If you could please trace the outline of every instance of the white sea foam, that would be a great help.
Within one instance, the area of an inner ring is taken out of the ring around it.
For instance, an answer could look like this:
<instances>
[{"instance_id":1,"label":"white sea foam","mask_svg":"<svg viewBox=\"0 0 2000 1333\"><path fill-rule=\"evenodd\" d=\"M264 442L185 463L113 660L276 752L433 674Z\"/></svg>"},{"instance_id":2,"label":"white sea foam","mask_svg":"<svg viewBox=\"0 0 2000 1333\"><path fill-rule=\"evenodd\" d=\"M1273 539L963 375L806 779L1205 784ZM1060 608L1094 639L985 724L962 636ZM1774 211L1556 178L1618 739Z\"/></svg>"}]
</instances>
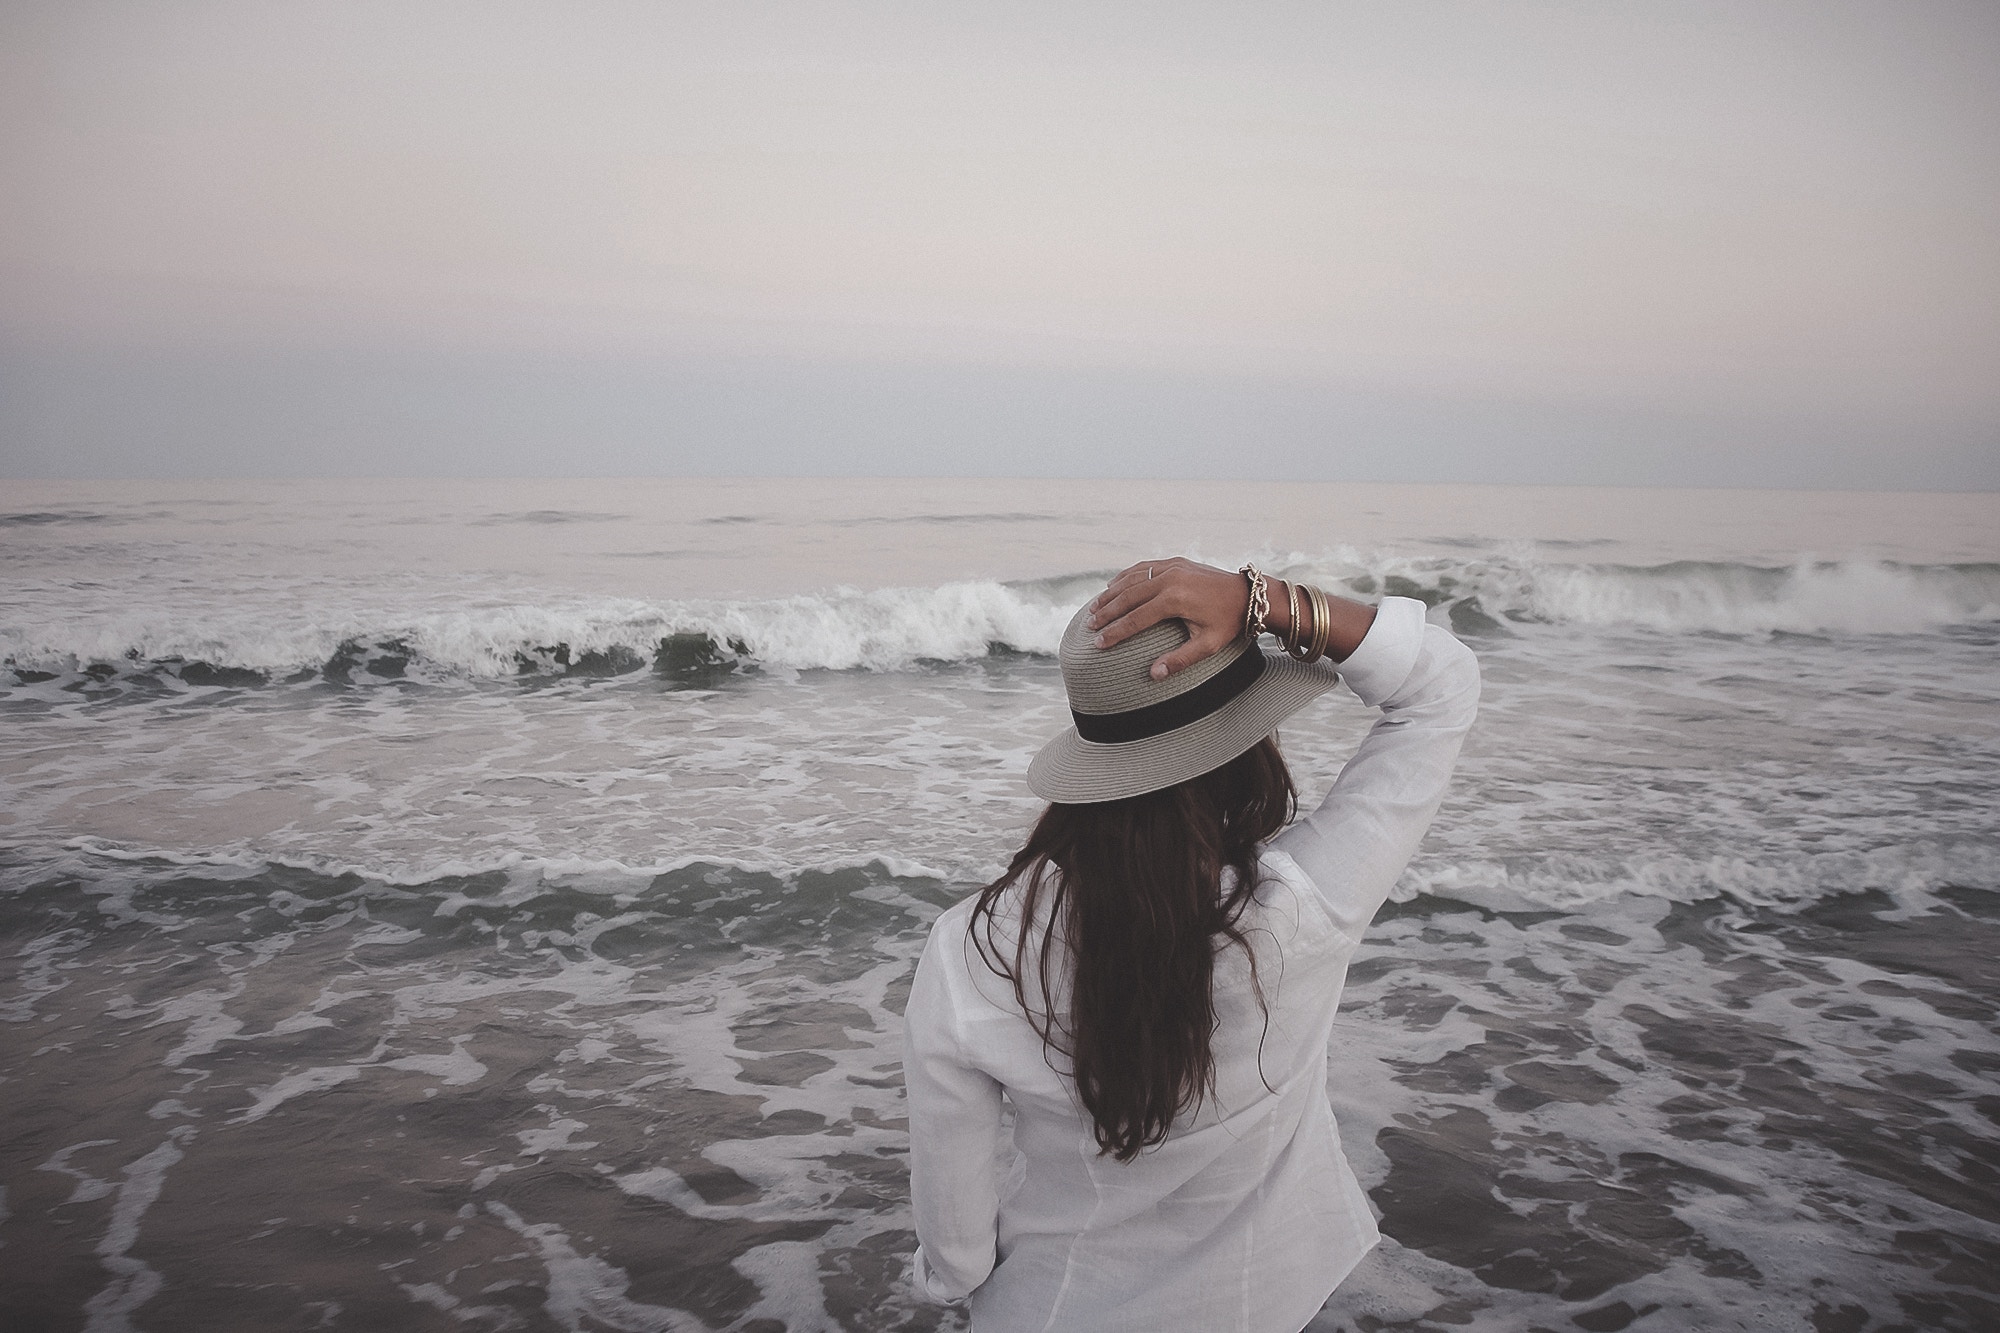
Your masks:
<instances>
[{"instance_id":1,"label":"white sea foam","mask_svg":"<svg viewBox=\"0 0 2000 1333\"><path fill-rule=\"evenodd\" d=\"M1755 929L1725 931L1728 966L1664 933L1668 904L1629 899L1581 917L1450 920L1378 922L1365 945L1335 1033L1343 1071L1330 1088L1350 1160L1379 1203L1394 1201L1377 1190L1484 1175L1517 1213L1545 1207L1576 1261L1630 1242L1604 1220L1626 1203L1660 1207L1642 1268L1589 1298L1464 1267L1471 1256L1533 1274L1534 1253L1487 1242L1473 1228L1427 1227L1426 1252L1389 1241L1342 1286L1313 1330L1352 1328L1357 1317L1413 1321L1453 1303L1464 1311L1448 1322L1481 1333L1587 1323L1576 1315L1618 1301L1646 1313L1635 1326L1680 1330L1813 1329L1816 1300L1895 1310L1910 1255L1882 1238L1961 1233L1973 1221L1938 1188L1967 1169L1950 1151L1871 1173L1875 1142L1902 1142L1936 1124L1941 1141L1976 1144L1992 1133L1973 1103L1981 1081L1951 1057L1994 1048L1980 1011L1942 979L1804 949L1761 912L1723 915ZM1657 1013L1662 1027L1773 1045L1769 1056L1745 1049L1711 1065L1697 1045L1674 1053L1636 1020ZM1813 1133L1794 1137L1772 1131L1791 1109L1792 1078L1811 1081ZM1429 1135L1431 1161L1448 1160L1447 1172L1427 1178L1384 1147ZM1881 1097L1912 1069L1936 1071L1922 1097ZM1577 1081L1527 1097L1558 1067ZM1555 1029L1570 1037L1560 1048L1537 1043ZM1408 1197L1386 1228L1408 1224ZM1443 1188L1430 1206L1449 1209L1453 1190ZM1934 1291L1953 1280L1921 1275ZM1478 1204L1476 1183L1457 1196Z\"/></svg>"},{"instance_id":2,"label":"white sea foam","mask_svg":"<svg viewBox=\"0 0 2000 1333\"><path fill-rule=\"evenodd\" d=\"M1912 565L1872 560L1823 561L1804 556L1784 566L1688 560L1649 566L1560 562L1545 559L1531 545L1517 544L1488 556L1460 559L1396 557L1344 549L1321 553L1274 553L1268 563L1279 572L1336 583L1368 597L1379 592L1421 596L1437 605L1474 607L1486 617L1517 623L1735 634L1772 633L1909 634L2000 619L2000 564Z\"/></svg>"},{"instance_id":3,"label":"white sea foam","mask_svg":"<svg viewBox=\"0 0 2000 1333\"><path fill-rule=\"evenodd\" d=\"M1678 855L1662 850L1627 856L1558 852L1499 861L1428 852L1417 859L1396 884L1391 902L1446 900L1500 912L1578 911L1616 898L1688 903L1725 898L1742 905L1788 911L1847 894L1874 891L1888 896L1897 916L1933 910L1940 890L1954 888L2000 893L2000 844L1964 838L1918 838L1857 851L1791 852L1767 857ZM523 907L556 892L602 897L612 906L644 905L656 880L683 872L766 875L789 884L809 875L855 871L902 880L929 881L948 890L983 877L884 857L772 858L751 862L723 856L690 856L648 865L509 855L484 863L460 861L428 871L405 865L391 870L315 858L261 857L245 854L198 856L77 839L78 869L109 862L133 867L125 892L196 869L230 880L251 880L274 869L302 870L328 883L345 881L435 903L429 914L447 919L468 908ZM188 1023L187 1037L168 1057L171 1065L235 1039L239 1027L225 1013L233 994L198 990L157 1008L155 1022ZM531 933L538 940L588 950L598 936L629 926L639 915L631 910L581 920L570 930ZM388 1066L446 1075L453 1084L482 1077L482 1069L456 1047L452 1053L388 1062ZM419 937L416 931L373 927L358 944L401 944ZM459 887L466 879L502 876L473 897ZM129 1018L141 1010L114 1010Z\"/></svg>"},{"instance_id":4,"label":"white sea foam","mask_svg":"<svg viewBox=\"0 0 2000 1333\"><path fill-rule=\"evenodd\" d=\"M1516 604L1499 607L1559 624L1634 626L1669 631L1909 634L1955 625L2000 620L2000 566L1909 567L1870 561L1822 562L1803 560L1785 569L1685 561L1649 569L1537 566Z\"/></svg>"},{"instance_id":5,"label":"white sea foam","mask_svg":"<svg viewBox=\"0 0 2000 1333\"><path fill-rule=\"evenodd\" d=\"M1578 910L1613 898L1654 898L1672 902L1692 902L1723 897L1748 905L1786 910L1844 894L1874 890L1888 894L1905 913L1934 907L1936 890L1952 886L2000 891L2000 845L1964 841L1952 843L1921 841L1852 852L1796 852L1781 859L1758 860L1749 856L1687 856L1664 853L1621 858L1558 854L1503 863L1478 860L1422 860L1405 873L1393 897L1400 902L1426 897L1446 898L1498 911Z\"/></svg>"},{"instance_id":6,"label":"white sea foam","mask_svg":"<svg viewBox=\"0 0 2000 1333\"><path fill-rule=\"evenodd\" d=\"M321 1066L286 1075L270 1086L253 1090L255 1102L228 1123L234 1124L254 1123L294 1098L327 1090L360 1077L362 1070L356 1066Z\"/></svg>"},{"instance_id":7,"label":"white sea foam","mask_svg":"<svg viewBox=\"0 0 2000 1333\"><path fill-rule=\"evenodd\" d=\"M195 951L176 991L116 1011L124 1019L219 1033L211 1003L176 1004L181 995L232 996L227 1054L168 1067L155 1041L146 1096L179 1088L203 1118L201 1171L227 1170L230 1146L261 1109L260 1137L286 1128L312 1143L334 1122L401 1152L410 1098L481 1083L475 1068L531 1069L532 1082L499 1078L454 1103L453 1119L487 1105L493 1118L443 1156L384 1156L410 1175L370 1185L415 1218L455 1203L525 1239L533 1264L490 1272L491 1239L452 1250L455 1233L396 1226L412 1265L369 1269L351 1283L392 1280L410 1299L475 1316L499 1280L532 1282L552 1325L640 1329L745 1326L755 1317L832 1333L859 1294L902 1313L896 1268L911 1242L902 1188L897 1002L923 941L921 912L945 886L874 884L874 894L810 896L760 877L694 869L637 914L606 912L603 886L541 879L520 863L478 900L490 933L425 908L425 891L360 877L291 885L325 909L308 919L265 910L258 881L191 886L186 867L94 857L115 880L154 879L180 929L144 930L127 914L98 921L106 945L174 956L206 921L259 932L279 947L267 962L238 949ZM1774 1144L1752 1131L1760 1115L1788 1110L1755 1087L1713 1102L1716 1130L1688 1137L1685 1070L1652 1053L1634 1013L1782 1040L1774 1098L1807 1066L1852 1130L1880 1114L1884 1132L1977 1135L1976 1075L1950 1058L1992 1040L1944 981L1837 957L1792 958L1783 934L1728 930L1722 947L1758 966L1730 969L1663 930L1671 902L1629 896L1582 915L1489 918L1444 904L1423 919L1387 919L1371 931L1340 1027L1334 1094L1348 1153L1368 1187L1389 1184L1395 1136L1469 1130L1463 1171L1489 1160L1504 1201L1523 1210L1578 1196L1592 1207L1557 1221L1521 1262L1588 1277L1593 1236L1625 1237L1642 1272L1590 1300L1487 1284L1467 1263L1394 1246L1343 1288L1338 1313L1414 1319L1455 1300L1478 1331L1550 1325L1609 1301L1664 1305L1654 1322L1676 1329L1757 1327L1728 1313L1769 1297L1805 1310L1821 1283L1847 1273L1844 1295L1892 1309L1894 1261L1843 1249L1896 1208L1905 1228L1950 1235L1951 1209L1801 1143ZM661 1220L661 1204L739 1249L727 1264L755 1284L720 1317L678 1309L619 1238ZM1953 1084L1944 1108L1897 1110L1881 1076L1918 1069ZM355 1064L282 1040L342 1003ZM596 1175L634 1206L595 1193L587 1211L552 1183ZM76 987L34 1020L79 1019L100 1003ZM70 1161L81 1144L45 1160L105 1196L115 1188ZM130 1309L159 1283L134 1268L113 1294ZM86 921L90 874L52 872ZM1521 1095L1567 1074L1585 1095L1537 1102ZM1742 1254L1759 1276L1706 1270L1719 1254ZM1699 1087L1726 1092L1732 1080L1696 1058ZM1662 1197L1648 1162L1688 1167ZM87 1161L100 1175L153 1138ZM636 940L608 939L616 921L642 918ZM1417 1169L1416 1182L1455 1191L1464 1182ZM1717 918L1767 928L1770 914L1721 912ZM758 1243L787 1226L811 1226L808 1238ZM303 1153L302 1170L329 1171L324 1159ZM147 1225L186 1226L184 1210ZM1967 1174L1940 1155L1937 1173Z\"/></svg>"},{"instance_id":8,"label":"white sea foam","mask_svg":"<svg viewBox=\"0 0 2000 1333\"><path fill-rule=\"evenodd\" d=\"M550 1318L564 1329L581 1330L590 1327L606 1327L626 1333L710 1333L706 1324L686 1311L634 1301L628 1295L630 1276L601 1258L577 1250L569 1235L559 1225L550 1222L530 1223L506 1204L489 1200L486 1209L534 1246L546 1266L548 1277L544 1307Z\"/></svg>"},{"instance_id":9,"label":"white sea foam","mask_svg":"<svg viewBox=\"0 0 2000 1333\"><path fill-rule=\"evenodd\" d=\"M543 884L558 884L584 892L625 893L655 878L698 866L785 877L809 871L878 870L892 878L945 880L950 873L909 859L886 854L839 855L803 862L780 857L744 858L720 854L689 854L653 861L628 862L609 858L541 857L513 851L478 859L449 858L428 866L386 866L314 856L263 855L244 851L185 852L172 849L121 845L95 837L68 839L65 848L84 857L147 867L205 870L227 878L251 878L274 869L300 870L328 879L350 878L404 889L494 874L509 876L510 888L477 901L506 903L536 895ZM473 900L459 892L442 896L436 914L446 917ZM38 844L19 841L0 844L0 848L39 852Z\"/></svg>"},{"instance_id":10,"label":"white sea foam","mask_svg":"<svg viewBox=\"0 0 2000 1333\"><path fill-rule=\"evenodd\" d=\"M443 1087L454 1087L475 1084L488 1075L488 1067L466 1051L466 1044L472 1040L470 1033L452 1037L452 1049L448 1054L408 1056L381 1061L381 1067L431 1075L440 1079Z\"/></svg>"},{"instance_id":11,"label":"white sea foam","mask_svg":"<svg viewBox=\"0 0 2000 1333\"><path fill-rule=\"evenodd\" d=\"M133 1257L129 1252L137 1240L142 1219L161 1194L167 1171L184 1157L182 1148L196 1133L190 1126L175 1127L157 1147L124 1168L126 1178L118 1191L109 1226L96 1251L102 1264L112 1273L111 1281L86 1303L86 1333L129 1333L135 1326L131 1316L163 1286L163 1277L143 1260Z\"/></svg>"},{"instance_id":12,"label":"white sea foam","mask_svg":"<svg viewBox=\"0 0 2000 1333\"><path fill-rule=\"evenodd\" d=\"M79 609L66 589L48 589L17 607L0 630L0 661L30 672L69 673L100 662L120 667L195 663L280 677L301 672L367 679L387 675L494 679L531 671L617 673L657 662L664 668L743 660L774 669L899 670L927 661L959 661L986 656L996 644L1023 653L1052 654L1070 614L1100 584L1098 575L1019 584L980 581L806 594L774 599L649 602L618 598L522 599L495 595L401 605L384 595L361 599L345 588L238 589L219 602L188 595ZM1457 612L1461 626L1501 623L1641 628L1665 632L1903 634L2000 620L2000 565L1913 566L1871 561L1800 562L1788 567L1687 561L1649 567L1550 563L1525 552L1475 559L1385 557L1339 551L1270 557L1271 566L1369 595L1383 591L1415 595ZM242 684L191 672L189 683Z\"/></svg>"}]
</instances>

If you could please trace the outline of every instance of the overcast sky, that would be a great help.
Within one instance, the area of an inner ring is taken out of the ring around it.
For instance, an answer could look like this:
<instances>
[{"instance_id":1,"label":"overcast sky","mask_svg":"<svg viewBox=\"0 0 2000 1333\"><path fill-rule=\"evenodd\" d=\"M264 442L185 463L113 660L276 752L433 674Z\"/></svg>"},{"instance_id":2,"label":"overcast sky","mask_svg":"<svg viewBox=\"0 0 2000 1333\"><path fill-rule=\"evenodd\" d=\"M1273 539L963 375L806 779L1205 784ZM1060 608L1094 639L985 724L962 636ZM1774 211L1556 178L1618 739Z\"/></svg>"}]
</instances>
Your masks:
<instances>
[{"instance_id":1,"label":"overcast sky","mask_svg":"<svg viewBox=\"0 0 2000 1333\"><path fill-rule=\"evenodd\" d=\"M1898 3L998 3L102 3L0 3L0 475L831 473L1277 476L1407 480L2000 489L2000 4Z\"/></svg>"}]
</instances>

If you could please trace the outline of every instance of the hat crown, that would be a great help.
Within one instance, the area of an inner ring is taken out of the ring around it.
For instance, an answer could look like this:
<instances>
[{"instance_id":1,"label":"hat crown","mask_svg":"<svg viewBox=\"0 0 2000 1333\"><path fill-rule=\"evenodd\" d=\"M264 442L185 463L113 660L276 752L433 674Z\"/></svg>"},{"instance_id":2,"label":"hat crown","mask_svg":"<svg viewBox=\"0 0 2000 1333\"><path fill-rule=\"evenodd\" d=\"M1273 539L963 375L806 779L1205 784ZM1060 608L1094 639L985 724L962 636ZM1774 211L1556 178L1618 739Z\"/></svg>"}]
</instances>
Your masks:
<instances>
[{"instance_id":1,"label":"hat crown","mask_svg":"<svg viewBox=\"0 0 2000 1333\"><path fill-rule=\"evenodd\" d=\"M1059 650L1059 661L1071 710L1090 715L1116 714L1158 704L1194 689L1230 666L1246 648L1241 639L1162 681L1151 679L1151 663L1189 641L1192 635L1184 620L1169 618L1107 649L1095 646L1095 631L1086 626L1088 607L1080 609L1065 628Z\"/></svg>"}]
</instances>

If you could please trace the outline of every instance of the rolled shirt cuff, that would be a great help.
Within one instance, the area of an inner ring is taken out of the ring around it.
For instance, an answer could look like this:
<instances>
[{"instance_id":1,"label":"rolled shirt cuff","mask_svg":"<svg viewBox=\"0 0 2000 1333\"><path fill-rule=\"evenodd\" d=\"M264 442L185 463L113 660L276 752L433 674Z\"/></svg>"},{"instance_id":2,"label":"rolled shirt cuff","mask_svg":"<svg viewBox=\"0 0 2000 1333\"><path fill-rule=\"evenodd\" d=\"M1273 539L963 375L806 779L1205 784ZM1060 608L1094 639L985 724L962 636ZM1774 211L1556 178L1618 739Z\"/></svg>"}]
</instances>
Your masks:
<instances>
[{"instance_id":1,"label":"rolled shirt cuff","mask_svg":"<svg viewBox=\"0 0 2000 1333\"><path fill-rule=\"evenodd\" d=\"M1378 707L1396 694L1412 673L1423 643L1427 608L1422 601L1404 597L1386 597L1378 605L1374 621L1360 645L1336 667L1343 681L1367 706Z\"/></svg>"},{"instance_id":2,"label":"rolled shirt cuff","mask_svg":"<svg viewBox=\"0 0 2000 1333\"><path fill-rule=\"evenodd\" d=\"M911 1284L916 1293L923 1299L937 1304L956 1305L964 1302L965 1296L950 1293L930 1267L922 1245L920 1243L914 1251L911 1274Z\"/></svg>"}]
</instances>

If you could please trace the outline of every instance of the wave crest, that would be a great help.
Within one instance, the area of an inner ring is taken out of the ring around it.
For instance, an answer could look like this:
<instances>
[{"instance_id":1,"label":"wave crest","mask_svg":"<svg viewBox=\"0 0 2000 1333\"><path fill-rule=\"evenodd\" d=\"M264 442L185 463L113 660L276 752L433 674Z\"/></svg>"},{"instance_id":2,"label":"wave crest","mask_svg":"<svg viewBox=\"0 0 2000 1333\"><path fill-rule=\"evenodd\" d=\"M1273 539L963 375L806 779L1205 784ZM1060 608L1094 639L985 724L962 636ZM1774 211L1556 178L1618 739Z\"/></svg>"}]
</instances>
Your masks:
<instances>
[{"instance_id":1,"label":"wave crest","mask_svg":"<svg viewBox=\"0 0 2000 1333\"><path fill-rule=\"evenodd\" d=\"M53 618L47 624L0 626L0 659L22 682L149 673L198 687L245 687L273 681L354 683L410 677L496 679L524 675L611 676L646 670L698 685L746 668L890 671L1009 653L1052 655L1073 609L1102 586L1101 572L1029 582L965 581L930 587L842 590L774 599L656 603L610 598L491 605L457 610L339 612L218 602L204 609ZM1267 559L1268 569L1366 597L1387 594L1419 597L1462 634L1537 633L1539 627L1623 628L1674 633L1910 634L2000 622L2000 564L1921 566L1869 561L1809 562L1780 567L1690 560L1648 567L1547 563L1531 558L1373 558L1343 552Z\"/></svg>"},{"instance_id":2,"label":"wave crest","mask_svg":"<svg viewBox=\"0 0 2000 1333\"><path fill-rule=\"evenodd\" d=\"M1526 617L1554 623L1602 626L1630 626L1668 631L1904 634L2000 619L2000 565L1912 566L1880 562L1801 562L1786 568L1684 561L1647 568L1542 566L1513 599Z\"/></svg>"}]
</instances>

